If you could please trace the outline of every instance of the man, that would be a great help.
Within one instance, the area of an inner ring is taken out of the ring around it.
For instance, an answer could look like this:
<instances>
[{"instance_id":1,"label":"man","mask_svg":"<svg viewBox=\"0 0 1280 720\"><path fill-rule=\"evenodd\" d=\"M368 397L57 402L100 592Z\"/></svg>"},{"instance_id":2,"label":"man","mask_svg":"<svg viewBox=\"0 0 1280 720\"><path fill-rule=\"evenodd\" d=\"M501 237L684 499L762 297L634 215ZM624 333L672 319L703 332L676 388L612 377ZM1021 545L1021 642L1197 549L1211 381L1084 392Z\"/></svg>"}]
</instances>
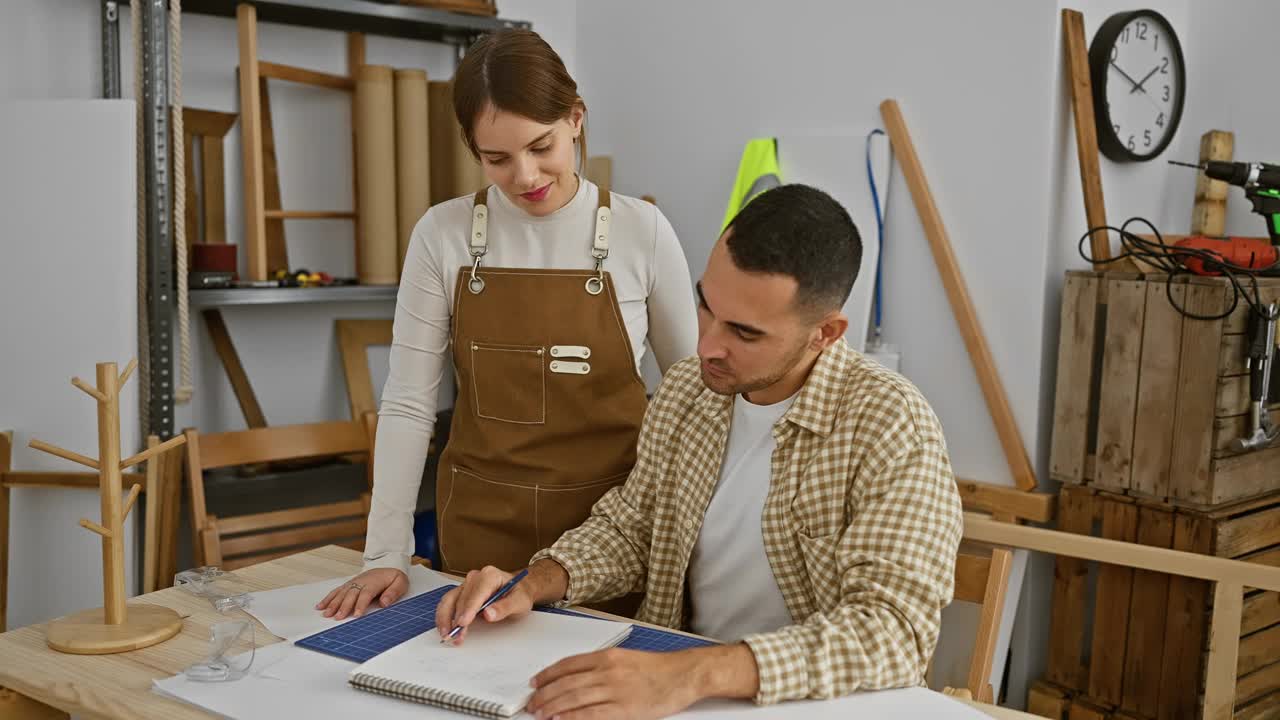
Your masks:
<instances>
[{"instance_id":1,"label":"man","mask_svg":"<svg viewBox=\"0 0 1280 720\"><path fill-rule=\"evenodd\" d=\"M528 612L534 604L594 602L642 590L646 595L637 619L715 637L726 645L662 654L612 649L566 659L537 674L528 710L540 718L663 717L709 697L745 697L762 704L797 698L829 698L859 690L918 685L936 643L941 610L951 600L955 557L962 530L962 514L940 426L921 394L907 380L852 351L842 338L848 323L841 311L859 267L862 243L846 210L827 195L808 186L788 185L762 193L738 214L715 245L699 285L699 354L669 369L644 419L636 465L624 486L610 491L594 506L590 519L532 558L529 575L481 616L489 622ZM491 567L473 572L439 604L436 621L442 634L475 621L478 608L512 575Z\"/></svg>"}]
</instances>

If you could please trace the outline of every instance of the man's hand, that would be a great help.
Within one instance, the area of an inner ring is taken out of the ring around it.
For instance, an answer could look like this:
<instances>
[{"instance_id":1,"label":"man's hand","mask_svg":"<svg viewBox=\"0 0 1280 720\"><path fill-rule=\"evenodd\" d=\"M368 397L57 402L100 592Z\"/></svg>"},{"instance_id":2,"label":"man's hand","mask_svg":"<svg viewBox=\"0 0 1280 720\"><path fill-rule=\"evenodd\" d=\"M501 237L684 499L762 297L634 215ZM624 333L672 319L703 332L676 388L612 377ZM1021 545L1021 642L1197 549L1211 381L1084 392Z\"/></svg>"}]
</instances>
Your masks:
<instances>
[{"instance_id":1,"label":"man's hand","mask_svg":"<svg viewBox=\"0 0 1280 720\"><path fill-rule=\"evenodd\" d=\"M555 717L565 720L625 719L640 720L662 718L680 711L702 699L713 697L753 697L758 690L758 673L752 653L745 644L663 653L611 649L567 658L547 668L530 681L535 690L526 708L540 720Z\"/></svg>"},{"instance_id":2,"label":"man's hand","mask_svg":"<svg viewBox=\"0 0 1280 720\"><path fill-rule=\"evenodd\" d=\"M340 621L349 615L356 617L363 615L370 604L376 601L379 607L386 607L402 597L409 590L409 582L406 573L390 567L367 570L329 592L315 607L316 610L322 610L324 617L331 617Z\"/></svg>"},{"instance_id":3,"label":"man's hand","mask_svg":"<svg viewBox=\"0 0 1280 720\"><path fill-rule=\"evenodd\" d=\"M443 639L457 626L464 628L451 640L455 644L461 644L465 638L468 626L476 620L481 606L515 575L488 565L481 570L469 572L462 584L447 593L438 604L436 612L436 626ZM520 617L530 612L535 604L556 601L564 597L568 586L568 575L559 564L551 560L541 560L529 568L530 572L503 597L485 609L479 617L488 622L497 622L510 617Z\"/></svg>"}]
</instances>

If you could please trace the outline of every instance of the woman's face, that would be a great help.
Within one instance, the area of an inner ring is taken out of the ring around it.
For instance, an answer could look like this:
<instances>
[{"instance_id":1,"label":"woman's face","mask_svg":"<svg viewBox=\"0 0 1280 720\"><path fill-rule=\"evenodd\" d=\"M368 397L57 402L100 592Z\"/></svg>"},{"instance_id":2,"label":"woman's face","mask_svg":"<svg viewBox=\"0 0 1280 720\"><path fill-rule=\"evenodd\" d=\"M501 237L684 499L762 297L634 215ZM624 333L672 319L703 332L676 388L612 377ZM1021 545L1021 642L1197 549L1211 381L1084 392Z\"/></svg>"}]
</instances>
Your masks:
<instances>
[{"instance_id":1,"label":"woman's face","mask_svg":"<svg viewBox=\"0 0 1280 720\"><path fill-rule=\"evenodd\" d=\"M517 205L534 216L545 216L564 206L576 192L574 139L581 133L583 114L582 108L575 108L568 117L546 124L489 106L483 111L474 128L474 138L486 178L497 186Z\"/></svg>"}]
</instances>

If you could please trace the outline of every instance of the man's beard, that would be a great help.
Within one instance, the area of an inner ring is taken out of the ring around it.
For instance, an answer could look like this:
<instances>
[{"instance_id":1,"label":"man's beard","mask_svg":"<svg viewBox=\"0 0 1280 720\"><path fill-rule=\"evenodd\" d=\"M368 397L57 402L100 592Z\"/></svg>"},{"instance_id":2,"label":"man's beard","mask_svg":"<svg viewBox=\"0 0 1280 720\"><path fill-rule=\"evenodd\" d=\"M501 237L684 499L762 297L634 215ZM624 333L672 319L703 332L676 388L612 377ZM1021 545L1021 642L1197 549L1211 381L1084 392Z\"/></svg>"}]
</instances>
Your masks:
<instances>
[{"instance_id":1,"label":"man's beard","mask_svg":"<svg viewBox=\"0 0 1280 720\"><path fill-rule=\"evenodd\" d=\"M808 340L800 341L786 356L782 361L769 372L762 376L744 381L734 377L722 378L709 377L705 370L701 372L702 381L706 387L717 394L729 396L740 394L748 394L774 385L787 375L803 359L808 347Z\"/></svg>"}]
</instances>

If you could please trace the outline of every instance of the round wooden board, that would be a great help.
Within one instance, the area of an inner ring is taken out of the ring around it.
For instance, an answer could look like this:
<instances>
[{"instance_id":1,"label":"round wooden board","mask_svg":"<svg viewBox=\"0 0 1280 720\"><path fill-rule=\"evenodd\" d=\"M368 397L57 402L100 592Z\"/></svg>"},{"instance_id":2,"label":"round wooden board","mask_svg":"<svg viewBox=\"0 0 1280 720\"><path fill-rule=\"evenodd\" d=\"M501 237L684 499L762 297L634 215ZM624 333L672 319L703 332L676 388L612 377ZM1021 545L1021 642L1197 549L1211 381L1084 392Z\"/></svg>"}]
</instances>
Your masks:
<instances>
[{"instance_id":1,"label":"round wooden board","mask_svg":"<svg viewBox=\"0 0 1280 720\"><path fill-rule=\"evenodd\" d=\"M103 608L88 610L51 621L46 628L46 640L50 648L65 653L91 655L124 652L154 645L175 636L182 629L182 618L172 609L153 605L139 604L127 606L125 622L119 625L107 625Z\"/></svg>"}]
</instances>

